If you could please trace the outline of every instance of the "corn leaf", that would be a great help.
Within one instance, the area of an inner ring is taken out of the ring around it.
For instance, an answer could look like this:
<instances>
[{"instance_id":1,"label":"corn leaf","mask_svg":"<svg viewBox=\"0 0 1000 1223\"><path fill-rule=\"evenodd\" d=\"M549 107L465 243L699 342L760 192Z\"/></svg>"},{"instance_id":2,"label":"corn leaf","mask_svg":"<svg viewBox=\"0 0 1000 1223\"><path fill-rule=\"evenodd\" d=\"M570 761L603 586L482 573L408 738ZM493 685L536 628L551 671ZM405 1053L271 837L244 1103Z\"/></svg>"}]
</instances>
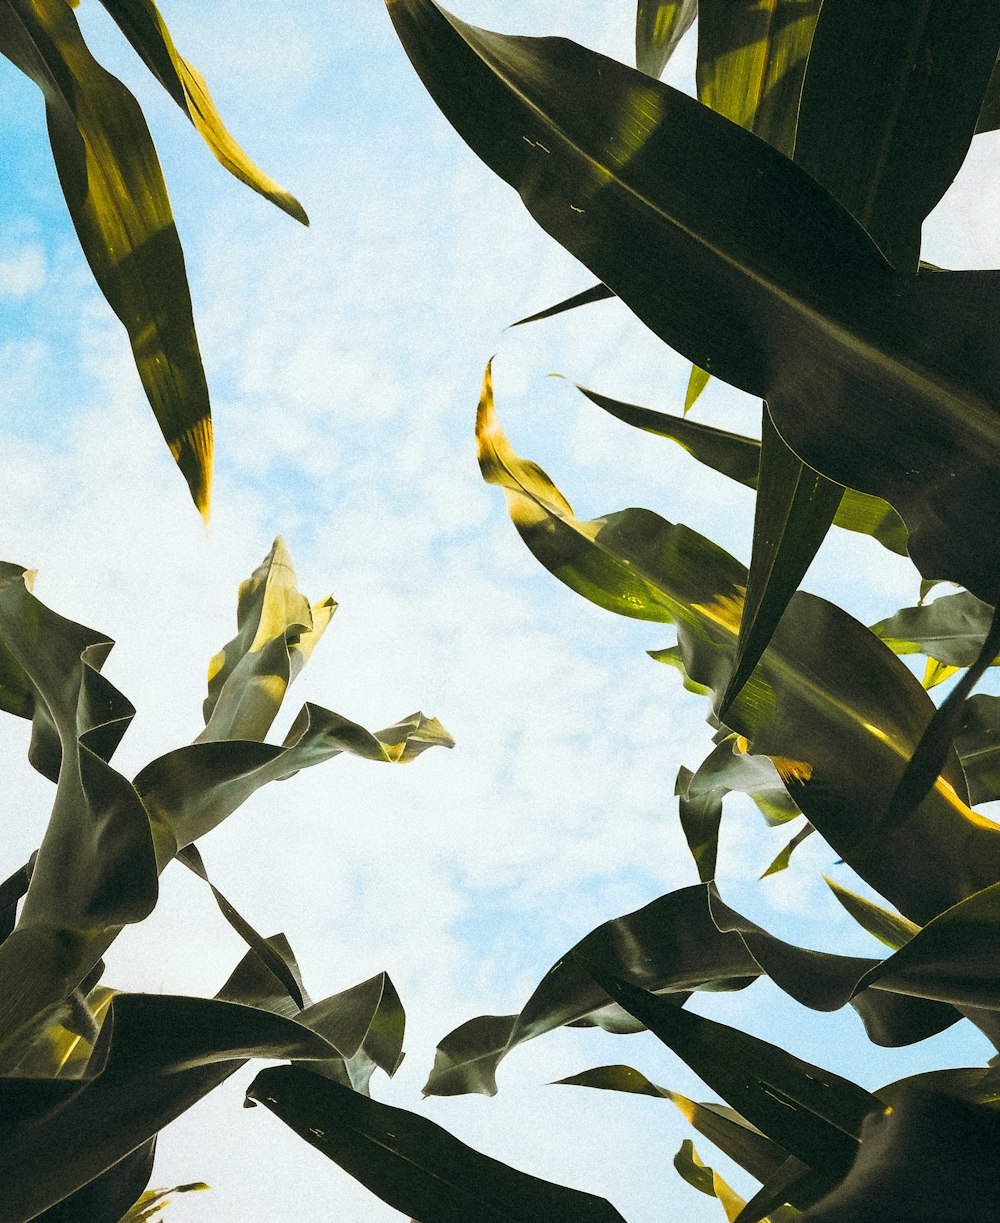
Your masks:
<instances>
[{"instance_id":1,"label":"corn leaf","mask_svg":"<svg viewBox=\"0 0 1000 1223\"><path fill-rule=\"evenodd\" d=\"M209 514L212 459L212 427L207 386L195 332L183 256L155 149L138 104L126 88L98 64L89 53L71 9L63 0L4 0L0 7L0 50L40 87L45 97L49 136L60 181L83 251L102 292L128 332L140 378L160 429L203 517Z\"/></svg>"},{"instance_id":2,"label":"corn leaf","mask_svg":"<svg viewBox=\"0 0 1000 1223\"><path fill-rule=\"evenodd\" d=\"M451 1095L472 1092L496 1094L496 1067L518 1045L561 1026L600 1026L617 1033L635 1030L593 981L588 964L664 995L668 1005L683 1005L689 990L731 990L744 988L764 972L801 1004L824 1011L840 1008L855 994L857 983L876 961L809 951L780 941L724 905L709 889L700 885L670 893L636 911L601 924L554 964L517 1016L479 1016L459 1026L440 1042L424 1094ZM959 1013L949 1006L898 997L880 989L857 994L853 1001L873 1042L891 1046L919 1040L956 1022Z\"/></svg>"},{"instance_id":3,"label":"corn leaf","mask_svg":"<svg viewBox=\"0 0 1000 1223\"><path fill-rule=\"evenodd\" d=\"M801 843L816 831L807 821L804 826L798 830L785 846L772 861L761 875L762 879L783 871L789 868L792 855Z\"/></svg>"},{"instance_id":4,"label":"corn leaf","mask_svg":"<svg viewBox=\"0 0 1000 1223\"><path fill-rule=\"evenodd\" d=\"M843 907L868 933L893 950L897 950L912 938L920 929L918 925L862 896L825 876L825 881Z\"/></svg>"},{"instance_id":5,"label":"corn leaf","mask_svg":"<svg viewBox=\"0 0 1000 1223\"><path fill-rule=\"evenodd\" d=\"M977 123L976 130L977 134L1000 129L1000 58L994 66L989 80Z\"/></svg>"},{"instance_id":6,"label":"corn leaf","mask_svg":"<svg viewBox=\"0 0 1000 1223\"><path fill-rule=\"evenodd\" d=\"M933 1220L937 1223L964 1223L984 1217L983 1212L1000 1192L1000 1164L995 1157L1000 1141L1000 1116L995 1107L986 1107L937 1087L931 1074L895 1091L891 1107L873 1113L866 1123L858 1159L836 1190L802 1216L802 1223L880 1223L887 1219Z\"/></svg>"},{"instance_id":7,"label":"corn leaf","mask_svg":"<svg viewBox=\"0 0 1000 1223\"><path fill-rule=\"evenodd\" d=\"M152 1138L76 1192L36 1217L36 1223L78 1223L82 1220L142 1219L140 1215L132 1213L133 1204L147 1196L144 1192L152 1174L156 1140Z\"/></svg>"},{"instance_id":8,"label":"corn leaf","mask_svg":"<svg viewBox=\"0 0 1000 1223\"><path fill-rule=\"evenodd\" d=\"M586 290L582 291L563 301L552 306L516 321L510 327L515 327L547 319L581 306L613 298L615 294L602 284L597 284Z\"/></svg>"},{"instance_id":9,"label":"corn leaf","mask_svg":"<svg viewBox=\"0 0 1000 1223\"><path fill-rule=\"evenodd\" d=\"M969 786L971 801L975 804L1000 798L1000 697L979 694L971 697L964 706L961 724L955 742Z\"/></svg>"},{"instance_id":10,"label":"corn leaf","mask_svg":"<svg viewBox=\"0 0 1000 1223\"><path fill-rule=\"evenodd\" d=\"M682 37L691 26L698 12L698 0L638 0L637 4L635 37L636 65L639 70L654 77L660 76Z\"/></svg>"},{"instance_id":11,"label":"corn leaf","mask_svg":"<svg viewBox=\"0 0 1000 1223\"><path fill-rule=\"evenodd\" d=\"M692 366L684 402L684 416L692 409L710 380L710 375L697 366Z\"/></svg>"},{"instance_id":12,"label":"corn leaf","mask_svg":"<svg viewBox=\"0 0 1000 1223\"><path fill-rule=\"evenodd\" d=\"M863 1122L870 1112L881 1109L878 1099L852 1082L791 1055L787 1051L738 1030L669 1005L655 995L597 970L595 977L612 998L642 1022L745 1119L804 1164L827 1177L844 1177L857 1154Z\"/></svg>"},{"instance_id":13,"label":"corn leaf","mask_svg":"<svg viewBox=\"0 0 1000 1223\"><path fill-rule=\"evenodd\" d=\"M308 217L298 201L250 160L227 130L220 117L201 74L178 54L162 17L153 0L100 0L103 5L155 77L189 118L217 159L229 172L304 225L308 225Z\"/></svg>"},{"instance_id":14,"label":"corn leaf","mask_svg":"<svg viewBox=\"0 0 1000 1223\"><path fill-rule=\"evenodd\" d=\"M120 1219L118 1223L153 1223L161 1217L160 1213L170 1202L172 1194L183 1194L208 1190L209 1186L202 1182L195 1182L175 1186L171 1188L148 1191L142 1195L126 1215Z\"/></svg>"},{"instance_id":15,"label":"corn leaf","mask_svg":"<svg viewBox=\"0 0 1000 1223\"><path fill-rule=\"evenodd\" d=\"M933 602L905 608L872 626L872 630L898 654L920 653L953 667L969 667L977 660L993 617L993 607L966 591L940 597ZM1000 655L991 664L1000 665Z\"/></svg>"},{"instance_id":16,"label":"corn leaf","mask_svg":"<svg viewBox=\"0 0 1000 1223\"><path fill-rule=\"evenodd\" d=\"M917 271L921 224L953 180L970 146L1000 44L1000 14L975 0L930 0L918 5L901 4L873 7L864 0L824 0L815 33L800 102L794 160L842 201L876 241L892 265L909 274Z\"/></svg>"},{"instance_id":17,"label":"corn leaf","mask_svg":"<svg viewBox=\"0 0 1000 1223\"><path fill-rule=\"evenodd\" d=\"M665 340L700 367L766 401L778 431L803 462L840 484L885 498L899 510L909 529L911 557L925 576L953 579L988 601L1000 588L998 484L1000 480L1000 424L993 406L1000 391L1000 365L994 339L1000 323L1000 276L992 272L945 272L923 266L916 277L902 282L855 220L804 171L751 134L657 81L566 41L511 38L476 29L446 15L432 0L390 0L390 15L415 67L446 116L489 166L518 190L532 215ZM994 60L1000 41L1000 10L979 7L973 26Z\"/></svg>"},{"instance_id":18,"label":"corn leaf","mask_svg":"<svg viewBox=\"0 0 1000 1223\"><path fill-rule=\"evenodd\" d=\"M1000 828L966 806L964 776L956 755L950 752L943 774L906 823L875 838L867 834L884 812L921 735L934 715L934 706L913 675L862 625L824 600L798 592L751 681L729 710L728 727L747 739L749 753L770 756L799 808L842 858L905 915L921 923L1000 877ZM565 498L537 466L516 456L497 421L488 377L480 406L478 429L481 468L486 481L502 486L514 524L536 558L567 585L605 608L630 617L676 624L684 669L692 680L719 695L730 674L746 580L746 569L709 541L646 510L631 509L588 522L577 519ZM910 852L915 840L925 847L921 856Z\"/></svg>"},{"instance_id":19,"label":"corn leaf","mask_svg":"<svg viewBox=\"0 0 1000 1223\"><path fill-rule=\"evenodd\" d=\"M472 1149L426 1118L380 1103L300 1067L274 1067L261 1072L248 1089L247 1102L263 1104L302 1137L395 1209L428 1223L466 1223L469 1219L498 1223L623 1223L621 1216L606 1200L531 1177Z\"/></svg>"},{"instance_id":20,"label":"corn leaf","mask_svg":"<svg viewBox=\"0 0 1000 1223\"><path fill-rule=\"evenodd\" d=\"M613 416L634 427L674 441L699 462L749 488L757 489L761 443L755 439L610 398L575 383L586 397ZM907 555L907 534L905 525L892 507L882 499L845 488L832 523L843 529L873 536L886 548L900 555Z\"/></svg>"}]
</instances>

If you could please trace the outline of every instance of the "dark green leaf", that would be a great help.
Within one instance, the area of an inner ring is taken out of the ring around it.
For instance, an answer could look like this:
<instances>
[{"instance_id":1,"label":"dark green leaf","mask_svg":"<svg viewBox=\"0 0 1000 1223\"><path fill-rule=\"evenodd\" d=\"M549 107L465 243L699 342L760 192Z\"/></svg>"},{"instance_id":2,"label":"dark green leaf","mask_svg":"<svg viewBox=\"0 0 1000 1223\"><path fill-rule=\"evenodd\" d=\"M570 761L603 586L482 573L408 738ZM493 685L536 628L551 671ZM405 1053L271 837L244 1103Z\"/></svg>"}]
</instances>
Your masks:
<instances>
[{"instance_id":1,"label":"dark green leaf","mask_svg":"<svg viewBox=\"0 0 1000 1223\"><path fill-rule=\"evenodd\" d=\"M654 77L660 76L680 40L692 24L698 12L698 0L638 0L637 6L635 40L637 69Z\"/></svg>"},{"instance_id":2,"label":"dark green leaf","mask_svg":"<svg viewBox=\"0 0 1000 1223\"><path fill-rule=\"evenodd\" d=\"M968 1223L972 1220L985 1220L1000 1195L1000 1162L996 1159L1000 1141L1000 1115L994 1107L986 1107L916 1083L895 1093L891 1109L874 1112L866 1123L858 1159L836 1190L802 1217L802 1223L882 1223L891 1218L920 1223Z\"/></svg>"},{"instance_id":3,"label":"dark green leaf","mask_svg":"<svg viewBox=\"0 0 1000 1223\"><path fill-rule=\"evenodd\" d=\"M777 429L803 462L840 484L883 497L897 507L909 527L911 555L923 575L956 580L982 598L993 599L1000 588L1000 501L1000 426L991 405L1000 397L1000 273L946 272L923 266L914 279L902 282L855 220L806 173L763 142L671 88L567 41L508 37L478 30L448 16L430 0L391 0L391 19L416 68L446 116L490 167L519 191L533 216L664 339L701 368L767 401ZM994 60L1000 38L1000 9L978 5L971 24Z\"/></svg>"},{"instance_id":4,"label":"dark green leaf","mask_svg":"<svg viewBox=\"0 0 1000 1223\"><path fill-rule=\"evenodd\" d=\"M964 777L956 755L951 754L941 777L906 824L876 839L867 835L882 813L935 709L916 679L866 628L826 601L801 592L795 596L757 670L727 715L730 728L746 738L749 753L769 756L802 812L838 853L879 892L911 919L921 922L1000 878L1000 828L966 806ZM517 457L497 422L488 377L479 412L480 463L485 480L502 486L514 524L536 558L571 588L616 613L657 622L676 621L681 662L690 679L719 693L730 675L747 571L711 542L646 510L632 509L590 521L577 520L565 498L537 466ZM924 853L912 854L913 843L922 845Z\"/></svg>"},{"instance_id":5,"label":"dark green leaf","mask_svg":"<svg viewBox=\"0 0 1000 1223\"><path fill-rule=\"evenodd\" d=\"M105 297L128 331L139 375L159 426L200 512L207 518L210 502L212 455L212 428L208 392L195 332L183 256L156 153L139 106L128 90L93 59L83 40L73 12L65 0L5 0L0 10L0 50L34 81L44 93L50 141L62 189L85 256Z\"/></svg>"},{"instance_id":6,"label":"dark green leaf","mask_svg":"<svg viewBox=\"0 0 1000 1223\"><path fill-rule=\"evenodd\" d=\"M519 320L510 325L514 327L543 320L571 310L581 306L613 298L615 295L602 284L597 284L557 304Z\"/></svg>"},{"instance_id":7,"label":"dark green leaf","mask_svg":"<svg viewBox=\"0 0 1000 1223\"><path fill-rule=\"evenodd\" d=\"M979 694L970 697L963 708L962 719L955 743L968 782L971 800L974 804L1000 798L1000 697Z\"/></svg>"},{"instance_id":8,"label":"dark green leaf","mask_svg":"<svg viewBox=\"0 0 1000 1223\"><path fill-rule=\"evenodd\" d=\"M998 59L991 74L977 123L976 132L981 133L1000 129L1000 59Z\"/></svg>"},{"instance_id":9,"label":"dark green leaf","mask_svg":"<svg viewBox=\"0 0 1000 1223\"><path fill-rule=\"evenodd\" d=\"M787 446L774 427L765 404L763 415L759 479L751 558L733 670L719 706L719 716L724 722L730 705L753 672L833 522L842 498L843 489L804 465Z\"/></svg>"},{"instance_id":10,"label":"dark green leaf","mask_svg":"<svg viewBox=\"0 0 1000 1223\"><path fill-rule=\"evenodd\" d=\"M229 172L303 224L308 225L308 217L299 202L250 160L228 132L217 111L201 74L178 54L165 24L153 0L100 0L152 73L187 115L217 159Z\"/></svg>"},{"instance_id":11,"label":"dark green leaf","mask_svg":"<svg viewBox=\"0 0 1000 1223\"><path fill-rule=\"evenodd\" d=\"M82 1188L36 1217L36 1223L102 1223L106 1220L110 1223L124 1216L143 1194L152 1174L156 1141L155 1136L137 1148Z\"/></svg>"},{"instance_id":12,"label":"dark green leaf","mask_svg":"<svg viewBox=\"0 0 1000 1223\"><path fill-rule=\"evenodd\" d=\"M716 786L692 794L691 783L696 775L683 766L678 772L674 791L679 800L679 815L681 826L702 882L708 882L715 878L719 831L723 808L722 801L727 791L725 787Z\"/></svg>"},{"instance_id":13,"label":"dark green leaf","mask_svg":"<svg viewBox=\"0 0 1000 1223\"><path fill-rule=\"evenodd\" d=\"M412 1113L373 1101L335 1082L298 1067L274 1067L260 1072L247 1092L248 1102L262 1103L303 1138L394 1208L425 1223L539 1223L623 1223L620 1214L604 1199L537 1179L473 1150L429 1120Z\"/></svg>"},{"instance_id":14,"label":"dark green leaf","mask_svg":"<svg viewBox=\"0 0 1000 1223\"><path fill-rule=\"evenodd\" d=\"M698 461L749 488L757 489L760 458L760 442L754 439L609 398L577 384L579 390L598 406L624 422L651 433L675 441ZM835 526L872 536L888 549L900 555L907 555L907 534L904 522L886 501L845 488L834 521Z\"/></svg>"},{"instance_id":15,"label":"dark green leaf","mask_svg":"<svg viewBox=\"0 0 1000 1223\"><path fill-rule=\"evenodd\" d=\"M856 1155L864 1117L881 1106L877 1099L858 1085L795 1057L782 1049L727 1026L666 1004L654 995L597 970L594 977L616 1002L632 1013L749 1122L812 1169L832 1177L844 1176Z\"/></svg>"},{"instance_id":16,"label":"dark green leaf","mask_svg":"<svg viewBox=\"0 0 1000 1223\"><path fill-rule=\"evenodd\" d=\"M795 160L848 207L898 269L915 273L919 256L921 224L953 180L969 148L1000 44L1000 13L976 0L926 0L919 4L894 0L874 6L863 0L824 0L814 37L799 108Z\"/></svg>"},{"instance_id":17,"label":"dark green leaf","mask_svg":"<svg viewBox=\"0 0 1000 1223\"><path fill-rule=\"evenodd\" d=\"M969 667L977 660L993 617L993 607L965 591L940 597L933 602L905 608L872 626L872 630L898 654L920 653L954 667ZM1000 663L1000 656L992 664Z\"/></svg>"}]
</instances>

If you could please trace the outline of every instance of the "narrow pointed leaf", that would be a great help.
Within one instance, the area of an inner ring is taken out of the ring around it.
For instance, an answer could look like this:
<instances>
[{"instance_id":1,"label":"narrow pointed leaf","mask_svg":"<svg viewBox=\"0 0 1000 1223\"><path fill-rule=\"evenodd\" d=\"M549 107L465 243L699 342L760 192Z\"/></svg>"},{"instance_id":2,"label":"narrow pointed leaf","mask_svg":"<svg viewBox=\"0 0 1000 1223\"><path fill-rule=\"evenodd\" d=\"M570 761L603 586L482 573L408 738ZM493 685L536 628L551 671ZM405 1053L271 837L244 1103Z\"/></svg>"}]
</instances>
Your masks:
<instances>
[{"instance_id":1,"label":"narrow pointed leaf","mask_svg":"<svg viewBox=\"0 0 1000 1223\"><path fill-rule=\"evenodd\" d=\"M733 671L719 707L719 716L724 721L729 707L756 667L791 599L800 584L834 520L842 498L843 489L807 467L790 450L775 429L765 405L763 417L759 480L751 559Z\"/></svg>"},{"instance_id":2,"label":"narrow pointed leaf","mask_svg":"<svg viewBox=\"0 0 1000 1223\"><path fill-rule=\"evenodd\" d=\"M802 812L843 859L904 914L920 923L1000 877L1000 828L966 806L964 777L956 755L950 752L944 772L906 824L877 837L867 835L883 812L935 708L915 677L866 628L824 600L798 592L754 675L730 709L728 727L746 738L749 753L770 756ZM746 579L746 569L703 537L645 510L632 509L590 521L577 520L565 498L537 466L516 456L498 424L488 380L481 401L478 426L481 467L485 480L502 486L514 524L536 558L572 589L617 614L659 622L676 621L683 667L693 681L711 688L718 698L730 674ZM921 856L911 853L914 842L925 847Z\"/></svg>"},{"instance_id":3,"label":"narrow pointed leaf","mask_svg":"<svg viewBox=\"0 0 1000 1223\"><path fill-rule=\"evenodd\" d=\"M165 23L153 0L100 0L152 73L189 118L217 159L229 172L304 225L308 225L308 217L297 200L251 161L229 133L220 117L201 74L177 52Z\"/></svg>"},{"instance_id":4,"label":"narrow pointed leaf","mask_svg":"<svg viewBox=\"0 0 1000 1223\"><path fill-rule=\"evenodd\" d=\"M1000 798L1000 697L979 694L969 698L964 707L960 726L955 743L968 783L972 803L979 803Z\"/></svg>"},{"instance_id":5,"label":"narrow pointed leaf","mask_svg":"<svg viewBox=\"0 0 1000 1223\"><path fill-rule=\"evenodd\" d=\"M797 847L815 831L814 827L807 822L790 840L769 865L761 875L762 879L784 871L789 867L792 855Z\"/></svg>"},{"instance_id":6,"label":"narrow pointed leaf","mask_svg":"<svg viewBox=\"0 0 1000 1223\"><path fill-rule=\"evenodd\" d=\"M128 90L93 59L82 38L75 16L64 0L4 0L0 10L0 49L44 92L50 141L60 181L79 240L97 283L128 332L140 378L160 429L202 515L207 518L211 499L212 431L208 391L195 332L183 257L159 163L140 108Z\"/></svg>"},{"instance_id":7,"label":"narrow pointed leaf","mask_svg":"<svg viewBox=\"0 0 1000 1223\"><path fill-rule=\"evenodd\" d=\"M684 402L684 416L692 409L710 380L710 375L696 365L692 367Z\"/></svg>"},{"instance_id":8,"label":"narrow pointed leaf","mask_svg":"<svg viewBox=\"0 0 1000 1223\"><path fill-rule=\"evenodd\" d=\"M674 441L701 463L749 488L757 489L761 446L758 440L609 398L576 384L578 389L598 406L624 422L651 433ZM872 536L886 548L900 555L907 555L907 531L902 519L886 501L849 489L844 489L842 499L832 522L840 528Z\"/></svg>"},{"instance_id":9,"label":"narrow pointed leaf","mask_svg":"<svg viewBox=\"0 0 1000 1223\"><path fill-rule=\"evenodd\" d=\"M913 922L854 892L824 875L824 880L845 909L867 932L894 951L899 949L913 937L921 928Z\"/></svg>"},{"instance_id":10,"label":"narrow pointed leaf","mask_svg":"<svg viewBox=\"0 0 1000 1223\"><path fill-rule=\"evenodd\" d=\"M690 1139L685 1139L674 1158L674 1167L682 1178L689 1184L707 1196L715 1198L722 1204L727 1220L731 1223L739 1214L745 1202L714 1169L704 1164L698 1155Z\"/></svg>"},{"instance_id":11,"label":"narrow pointed leaf","mask_svg":"<svg viewBox=\"0 0 1000 1223\"><path fill-rule=\"evenodd\" d=\"M1000 129L1000 58L994 66L989 80L977 123L976 130L977 134Z\"/></svg>"},{"instance_id":12,"label":"narrow pointed leaf","mask_svg":"<svg viewBox=\"0 0 1000 1223\"><path fill-rule=\"evenodd\" d=\"M753 1125L808 1166L830 1177L844 1176L856 1156L864 1117L881 1106L877 1099L858 1085L793 1056L778 1047L722 1024L664 1004L662 1000L626 982L599 973L600 982L613 999L638 1018L714 1090Z\"/></svg>"},{"instance_id":13,"label":"narrow pointed leaf","mask_svg":"<svg viewBox=\"0 0 1000 1223\"><path fill-rule=\"evenodd\" d=\"M588 304L611 299L616 295L603 284L597 284L557 304L518 320L510 326L515 327L547 319Z\"/></svg>"},{"instance_id":14,"label":"narrow pointed leaf","mask_svg":"<svg viewBox=\"0 0 1000 1223\"><path fill-rule=\"evenodd\" d=\"M702 882L714 880L717 862L718 838L722 814L722 800L727 790L720 786L712 787L699 793L691 793L691 783L695 775L683 766L679 771L675 784L675 793L679 800L679 815L681 826Z\"/></svg>"},{"instance_id":15,"label":"narrow pointed leaf","mask_svg":"<svg viewBox=\"0 0 1000 1223\"><path fill-rule=\"evenodd\" d=\"M372 1100L330 1080L295 1066L262 1070L247 1092L248 1103L262 1103L309 1143L346 1170L390 1206L425 1223L466 1223L472 1219L495 1223L624 1223L618 1212L604 1199L537 1179L475 1151L426 1118Z\"/></svg>"},{"instance_id":16,"label":"narrow pointed leaf","mask_svg":"<svg viewBox=\"0 0 1000 1223\"><path fill-rule=\"evenodd\" d=\"M145 1192L119 1223L152 1223L160 1217L160 1211L170 1203L170 1194L182 1194L209 1190L209 1186L202 1182L194 1182L175 1186L171 1188L154 1190Z\"/></svg>"},{"instance_id":17,"label":"narrow pointed leaf","mask_svg":"<svg viewBox=\"0 0 1000 1223\"><path fill-rule=\"evenodd\" d=\"M682 37L691 26L698 12L698 0L638 0L637 4L635 37L636 65L639 70L653 77L660 76Z\"/></svg>"},{"instance_id":18,"label":"narrow pointed leaf","mask_svg":"<svg viewBox=\"0 0 1000 1223\"><path fill-rule=\"evenodd\" d=\"M993 7L974 0L930 0L916 5L900 0L874 8L864 0L824 0L816 29L802 93L794 159L844 203L872 236L895 267L914 273L919 256L921 223L951 184L968 151L1000 45L1000 19Z\"/></svg>"},{"instance_id":19,"label":"narrow pointed leaf","mask_svg":"<svg viewBox=\"0 0 1000 1223\"><path fill-rule=\"evenodd\" d=\"M476 29L448 16L431 0L389 0L390 16L415 67L448 119L491 168L518 190L536 221L580 259L658 335L701 368L766 401L778 431L803 462L837 483L885 498L897 508L909 527L911 557L925 576L955 580L988 601L1000 590L1000 560L994 543L1000 531L1000 419L992 406L1000 397L1000 361L994 339L1000 326L1000 273L946 272L922 266L914 279L901 282L861 226L807 174L761 140L668 86L567 41L508 37ZM972 27L995 60L1000 40L1000 10L978 5Z\"/></svg>"}]
</instances>

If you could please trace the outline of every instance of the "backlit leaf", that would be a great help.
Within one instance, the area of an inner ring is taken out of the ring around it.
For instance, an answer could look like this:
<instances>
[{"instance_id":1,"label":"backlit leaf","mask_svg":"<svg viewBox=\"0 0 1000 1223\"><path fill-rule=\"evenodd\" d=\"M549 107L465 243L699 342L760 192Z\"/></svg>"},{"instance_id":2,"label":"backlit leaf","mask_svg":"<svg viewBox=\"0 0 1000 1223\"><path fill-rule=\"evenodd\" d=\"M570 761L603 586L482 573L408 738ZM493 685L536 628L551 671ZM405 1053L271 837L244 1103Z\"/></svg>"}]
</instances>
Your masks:
<instances>
[{"instance_id":1,"label":"backlit leaf","mask_svg":"<svg viewBox=\"0 0 1000 1223\"><path fill-rule=\"evenodd\" d=\"M971 802L979 803L1000 798L1000 697L979 694L970 697L963 709L962 720L955 742L969 786Z\"/></svg>"},{"instance_id":2,"label":"backlit leaf","mask_svg":"<svg viewBox=\"0 0 1000 1223\"><path fill-rule=\"evenodd\" d=\"M932 602L902 609L871 627L897 654L921 653L952 667L969 667L976 661L993 617L993 607L967 592L942 596ZM1000 663L1000 655L992 664Z\"/></svg>"},{"instance_id":3,"label":"backlit leaf","mask_svg":"<svg viewBox=\"0 0 1000 1223\"><path fill-rule=\"evenodd\" d=\"M0 6L0 50L34 81L45 95L48 130L60 182L80 242L97 283L128 332L140 378L160 429L203 517L209 514L212 463L212 428L208 392L195 332L183 256L159 164L141 109L127 89L94 60L84 42L71 8L62 0L4 0Z\"/></svg>"},{"instance_id":4,"label":"backlit leaf","mask_svg":"<svg viewBox=\"0 0 1000 1223\"><path fill-rule=\"evenodd\" d=\"M920 930L919 926L905 918L848 889L830 878L824 876L825 881L843 907L868 933L893 950L898 950Z\"/></svg>"},{"instance_id":5,"label":"backlit leaf","mask_svg":"<svg viewBox=\"0 0 1000 1223\"><path fill-rule=\"evenodd\" d=\"M637 0L635 43L637 69L654 77L660 76L680 40L692 24L698 12L698 0Z\"/></svg>"}]
</instances>

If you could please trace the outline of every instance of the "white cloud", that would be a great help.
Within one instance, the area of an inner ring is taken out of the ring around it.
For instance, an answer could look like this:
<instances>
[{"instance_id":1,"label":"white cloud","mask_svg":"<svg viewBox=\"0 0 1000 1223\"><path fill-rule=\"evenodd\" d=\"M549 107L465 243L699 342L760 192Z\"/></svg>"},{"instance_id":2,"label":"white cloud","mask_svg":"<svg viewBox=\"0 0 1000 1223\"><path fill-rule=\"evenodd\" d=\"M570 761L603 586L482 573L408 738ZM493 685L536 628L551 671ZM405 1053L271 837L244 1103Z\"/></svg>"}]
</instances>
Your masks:
<instances>
[{"instance_id":1,"label":"white cloud","mask_svg":"<svg viewBox=\"0 0 1000 1223\"><path fill-rule=\"evenodd\" d=\"M31 244L14 251L0 260L0 299L6 298L16 300L28 297L41 291L46 282L46 263L44 251L39 245Z\"/></svg>"}]
</instances>

